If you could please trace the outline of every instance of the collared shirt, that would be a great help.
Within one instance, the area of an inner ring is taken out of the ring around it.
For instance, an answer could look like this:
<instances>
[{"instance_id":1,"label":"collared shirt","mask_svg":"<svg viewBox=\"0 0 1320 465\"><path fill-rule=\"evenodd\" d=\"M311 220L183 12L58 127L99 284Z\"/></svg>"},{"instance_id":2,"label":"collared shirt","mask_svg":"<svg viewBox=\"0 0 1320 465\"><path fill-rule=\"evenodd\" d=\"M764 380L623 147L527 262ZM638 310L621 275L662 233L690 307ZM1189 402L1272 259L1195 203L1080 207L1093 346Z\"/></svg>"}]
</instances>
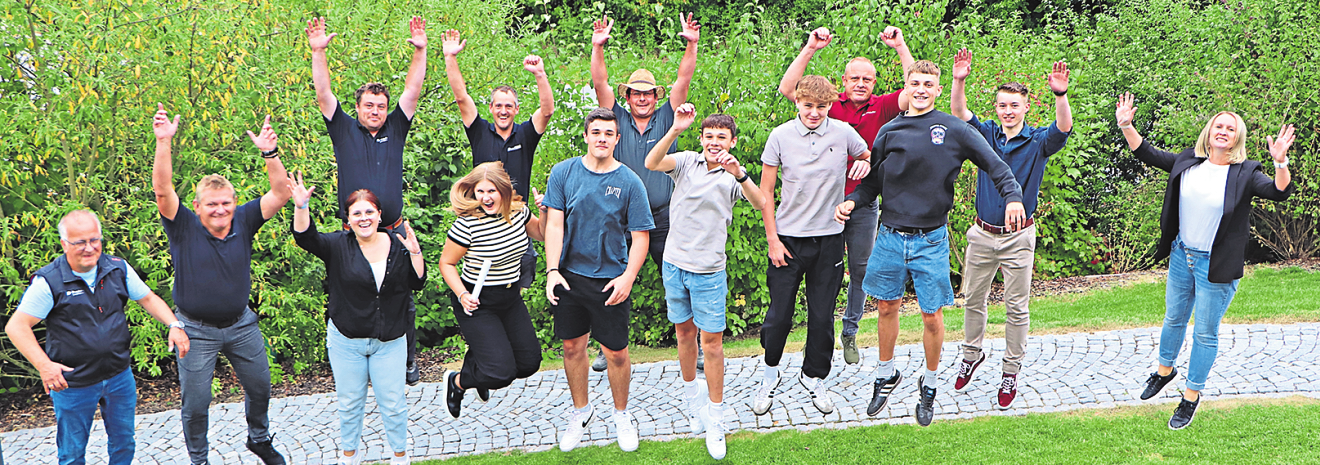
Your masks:
<instances>
[{"instance_id":1,"label":"collared shirt","mask_svg":"<svg viewBox=\"0 0 1320 465\"><path fill-rule=\"evenodd\" d=\"M737 200L745 198L742 187L722 166L710 169L702 152L685 151L674 153L675 168L668 173L675 183L670 209L672 222L690 227L671 228L664 249L664 261L672 264L683 270L695 273L713 273L725 269L727 259L725 251L728 229L733 217L733 207Z\"/></svg>"},{"instance_id":2,"label":"collared shirt","mask_svg":"<svg viewBox=\"0 0 1320 465\"><path fill-rule=\"evenodd\" d=\"M388 234L390 245L382 285L378 288L370 266L353 232L341 230L328 233L318 233L315 221L311 221L308 228L302 232L294 232L295 241L302 248L322 259L326 267L326 281L328 293L327 314L340 333L349 338L368 338L387 341L403 336L407 327L413 324L408 314L413 290L422 290L426 277L417 275L408 251L395 234Z\"/></svg>"},{"instance_id":3,"label":"collared shirt","mask_svg":"<svg viewBox=\"0 0 1320 465\"><path fill-rule=\"evenodd\" d=\"M640 131L631 113L616 101L613 111L618 119L620 139L614 150L615 158L631 169L642 181L648 197L650 208L654 214L667 209L673 189L673 180L664 172L648 170L645 166L645 158L656 144L671 128L674 122L674 110L669 100L656 109L644 130ZM676 140L669 148L667 153L673 153L678 150Z\"/></svg>"},{"instance_id":4,"label":"collared shirt","mask_svg":"<svg viewBox=\"0 0 1320 465\"><path fill-rule=\"evenodd\" d=\"M585 277L614 279L624 273L628 259L628 240L632 231L649 231L655 227L651 212L648 207L647 193L640 179L624 164L602 174L589 170L580 156L559 162L551 170L543 205L564 212L564 231L560 268Z\"/></svg>"},{"instance_id":5,"label":"collared shirt","mask_svg":"<svg viewBox=\"0 0 1320 465\"><path fill-rule=\"evenodd\" d=\"M779 235L794 237L815 237L842 233L844 226L833 220L834 208L845 199L844 188L850 157L866 153L867 144L852 127L832 118L825 118L817 128L809 129L796 117L791 121L783 123L772 131L766 142L761 160L766 165L779 167L779 175L782 181L780 202L776 208L776 226Z\"/></svg>"},{"instance_id":6,"label":"collared shirt","mask_svg":"<svg viewBox=\"0 0 1320 465\"><path fill-rule=\"evenodd\" d=\"M866 103L859 105L853 104L846 92L841 92L837 103L831 107L828 116L847 123L855 129L868 144L874 140L880 128L895 117L902 111L899 106L899 97L902 90L882 95L873 94ZM848 179L845 184L845 195L851 193L861 181ZM855 160L850 156L848 164Z\"/></svg>"},{"instance_id":7,"label":"collared shirt","mask_svg":"<svg viewBox=\"0 0 1320 465\"><path fill-rule=\"evenodd\" d=\"M412 122L398 105L386 118L383 125L374 136L354 118L345 113L341 104L336 109L334 116L325 120L338 167L338 217L346 219L346 202L350 194L359 189L370 189L380 200L381 225L392 225L401 218L403 204L402 193L402 161L405 142Z\"/></svg>"},{"instance_id":8,"label":"collared shirt","mask_svg":"<svg viewBox=\"0 0 1320 465\"><path fill-rule=\"evenodd\" d=\"M513 183L514 191L526 200L530 200L529 191L535 150L543 134L538 132L530 119L524 123L512 125L510 137L506 140L498 134L495 124L484 119L478 115L471 125L464 129L472 150L474 167L482 163L498 161L503 163L504 170L508 173Z\"/></svg>"},{"instance_id":9,"label":"collared shirt","mask_svg":"<svg viewBox=\"0 0 1320 465\"><path fill-rule=\"evenodd\" d=\"M162 217L161 222L168 237L174 273L173 299L178 308L191 317L210 323L224 322L239 317L247 307L251 290L251 259L255 234L266 221L261 210L260 197L239 206L234 211L229 235L222 239L214 236L202 224L198 216L181 202L173 221Z\"/></svg>"},{"instance_id":10,"label":"collared shirt","mask_svg":"<svg viewBox=\"0 0 1320 465\"><path fill-rule=\"evenodd\" d=\"M1023 205L1028 217L1033 217L1038 205L1039 190L1049 157L1065 146L1069 133L1061 132L1055 122L1045 128L1028 126L1024 123L1021 132L1009 140L996 121L981 121L974 115L967 123L977 128L999 157L1008 164L1015 178L1021 186L1023 197ZM987 223L1003 226L1005 222L1004 216L1006 203L988 174L983 170L978 170L976 205L978 216Z\"/></svg>"},{"instance_id":11,"label":"collared shirt","mask_svg":"<svg viewBox=\"0 0 1320 465\"><path fill-rule=\"evenodd\" d=\"M23 294L16 310L40 319L46 319L54 305L54 301L50 286L42 276L35 276L27 290ZM134 269L125 262L127 289L130 300L136 301L145 298L151 291L136 273ZM71 273L85 282L89 290L95 293L96 289L95 280L98 274L98 266L93 266L88 272L82 273L70 269Z\"/></svg>"}]
</instances>

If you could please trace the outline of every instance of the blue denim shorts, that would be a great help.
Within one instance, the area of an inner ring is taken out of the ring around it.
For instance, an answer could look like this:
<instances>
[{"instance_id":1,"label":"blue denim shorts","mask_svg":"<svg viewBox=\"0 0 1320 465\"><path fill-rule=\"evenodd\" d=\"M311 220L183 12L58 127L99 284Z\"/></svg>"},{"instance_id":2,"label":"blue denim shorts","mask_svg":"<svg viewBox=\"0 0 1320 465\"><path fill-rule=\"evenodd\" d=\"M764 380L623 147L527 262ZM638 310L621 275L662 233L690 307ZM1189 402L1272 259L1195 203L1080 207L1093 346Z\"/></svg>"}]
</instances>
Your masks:
<instances>
[{"instance_id":1,"label":"blue denim shorts","mask_svg":"<svg viewBox=\"0 0 1320 465\"><path fill-rule=\"evenodd\" d=\"M947 225L926 233L909 234L900 232L882 223L877 232L876 242L871 254L863 284L863 290L869 295L880 300L897 300L903 297L908 280L913 281L919 305L923 313L935 313L943 307L954 305L954 296L949 276L950 272L948 230Z\"/></svg>"},{"instance_id":2,"label":"blue denim shorts","mask_svg":"<svg viewBox=\"0 0 1320 465\"><path fill-rule=\"evenodd\" d=\"M699 330L711 333L722 333L726 327L726 300L728 292L726 271L722 270L712 273L696 273L684 270L668 262L663 262L662 275L668 309L668 319L676 325L692 319Z\"/></svg>"}]
</instances>

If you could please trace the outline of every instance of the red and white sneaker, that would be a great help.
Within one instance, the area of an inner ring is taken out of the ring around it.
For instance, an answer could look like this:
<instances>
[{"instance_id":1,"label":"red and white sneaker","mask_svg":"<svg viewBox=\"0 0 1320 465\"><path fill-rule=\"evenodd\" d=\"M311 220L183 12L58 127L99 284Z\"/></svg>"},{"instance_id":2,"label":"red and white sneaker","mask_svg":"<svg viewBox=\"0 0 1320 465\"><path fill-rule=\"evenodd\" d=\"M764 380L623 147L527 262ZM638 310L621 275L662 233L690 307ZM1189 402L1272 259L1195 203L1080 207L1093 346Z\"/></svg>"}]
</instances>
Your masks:
<instances>
[{"instance_id":1,"label":"red and white sneaker","mask_svg":"<svg viewBox=\"0 0 1320 465\"><path fill-rule=\"evenodd\" d=\"M977 361L968 361L964 358L960 358L959 372L954 385L955 392L964 392L967 390L975 371L986 359L986 355L983 351L980 357Z\"/></svg>"},{"instance_id":2,"label":"red and white sneaker","mask_svg":"<svg viewBox=\"0 0 1320 465\"><path fill-rule=\"evenodd\" d=\"M1002 377L1001 384L998 390L996 407L1001 410L1006 410L1010 408L1017 398L1017 374L1009 374L1005 373Z\"/></svg>"}]
</instances>

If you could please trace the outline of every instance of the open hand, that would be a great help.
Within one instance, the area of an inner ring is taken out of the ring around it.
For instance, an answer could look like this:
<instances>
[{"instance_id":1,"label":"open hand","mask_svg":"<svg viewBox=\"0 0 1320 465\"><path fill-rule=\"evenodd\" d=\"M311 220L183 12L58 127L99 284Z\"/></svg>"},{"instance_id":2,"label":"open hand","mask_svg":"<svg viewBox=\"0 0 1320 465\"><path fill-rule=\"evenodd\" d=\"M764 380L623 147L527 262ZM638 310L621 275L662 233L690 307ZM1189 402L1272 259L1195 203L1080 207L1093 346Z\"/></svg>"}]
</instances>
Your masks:
<instances>
[{"instance_id":1,"label":"open hand","mask_svg":"<svg viewBox=\"0 0 1320 465\"><path fill-rule=\"evenodd\" d=\"M1283 163L1287 161L1287 152L1294 141L1294 126L1290 124L1284 124L1281 128L1277 136L1273 137L1269 136L1266 139L1269 153L1276 163Z\"/></svg>"},{"instance_id":2,"label":"open hand","mask_svg":"<svg viewBox=\"0 0 1320 465\"><path fill-rule=\"evenodd\" d=\"M421 248L412 228L409 221L405 221L403 226L406 234L401 234L395 233L410 254L416 255L421 253Z\"/></svg>"},{"instance_id":3,"label":"open hand","mask_svg":"<svg viewBox=\"0 0 1320 465\"><path fill-rule=\"evenodd\" d=\"M303 179L302 172L298 171L296 176L292 173L288 173L288 182L291 193L291 199L296 206L307 206L315 186L309 187L305 186Z\"/></svg>"},{"instance_id":4,"label":"open hand","mask_svg":"<svg viewBox=\"0 0 1320 465\"><path fill-rule=\"evenodd\" d=\"M968 49L962 48L955 54L953 67L951 76L954 80L963 81L970 75L970 70L972 59L972 54Z\"/></svg>"},{"instance_id":5,"label":"open hand","mask_svg":"<svg viewBox=\"0 0 1320 465\"><path fill-rule=\"evenodd\" d=\"M259 134L255 134L251 131L247 131L247 135L249 136L256 148L263 152L269 152L278 148L278 135L274 132L270 122L271 116L267 114L261 128Z\"/></svg>"},{"instance_id":6,"label":"open hand","mask_svg":"<svg viewBox=\"0 0 1320 465\"><path fill-rule=\"evenodd\" d=\"M1117 125L1121 127L1126 126L1131 126L1132 124L1136 109L1134 102L1134 96L1129 92L1120 95L1116 106L1116 110L1115 114Z\"/></svg>"},{"instance_id":7,"label":"open hand","mask_svg":"<svg viewBox=\"0 0 1320 465\"><path fill-rule=\"evenodd\" d=\"M1053 64L1053 68L1051 73L1047 75L1048 84L1050 88L1056 95L1064 93L1068 90L1069 82L1069 71L1066 62L1062 61L1058 61Z\"/></svg>"},{"instance_id":8,"label":"open hand","mask_svg":"<svg viewBox=\"0 0 1320 465\"><path fill-rule=\"evenodd\" d=\"M548 272L546 280L546 295L549 302L553 305L557 305L558 299L554 292L557 286L563 287L566 291L571 289L571 288L558 270Z\"/></svg>"},{"instance_id":9,"label":"open hand","mask_svg":"<svg viewBox=\"0 0 1320 465\"><path fill-rule=\"evenodd\" d=\"M593 31L591 38L592 44L596 46L603 46L612 37L610 35L614 21L606 16L604 16L599 20L595 20L592 25Z\"/></svg>"},{"instance_id":10,"label":"open hand","mask_svg":"<svg viewBox=\"0 0 1320 465\"><path fill-rule=\"evenodd\" d=\"M307 35L310 48L313 51L322 51L327 49L329 44L338 33L326 34L325 17L310 19L305 30Z\"/></svg>"},{"instance_id":11,"label":"open hand","mask_svg":"<svg viewBox=\"0 0 1320 465\"><path fill-rule=\"evenodd\" d=\"M605 304L608 306L616 305L623 302L629 297L634 279L635 278L629 278L624 274L609 281L602 290L602 292L610 291L610 295Z\"/></svg>"},{"instance_id":12,"label":"open hand","mask_svg":"<svg viewBox=\"0 0 1320 465\"><path fill-rule=\"evenodd\" d=\"M681 12L679 16L679 21L682 25L682 32L678 35L690 43L696 43L699 38L699 34L700 24L695 21L692 13L688 13L686 20L682 16Z\"/></svg>"},{"instance_id":13,"label":"open hand","mask_svg":"<svg viewBox=\"0 0 1320 465\"><path fill-rule=\"evenodd\" d=\"M465 49L466 40L461 39L460 33L456 30L451 29L444 32L441 37L442 41L442 53L446 56L455 56Z\"/></svg>"},{"instance_id":14,"label":"open hand","mask_svg":"<svg viewBox=\"0 0 1320 465\"><path fill-rule=\"evenodd\" d=\"M179 115L176 114L172 122L168 117L168 115L162 104L158 102L158 109L153 119L153 131L157 140L171 139L176 134L179 122Z\"/></svg>"},{"instance_id":15,"label":"open hand","mask_svg":"<svg viewBox=\"0 0 1320 465\"><path fill-rule=\"evenodd\" d=\"M426 24L425 20L418 16L413 16L409 22L410 38L405 41L411 44L417 49L425 49L427 45Z\"/></svg>"}]
</instances>

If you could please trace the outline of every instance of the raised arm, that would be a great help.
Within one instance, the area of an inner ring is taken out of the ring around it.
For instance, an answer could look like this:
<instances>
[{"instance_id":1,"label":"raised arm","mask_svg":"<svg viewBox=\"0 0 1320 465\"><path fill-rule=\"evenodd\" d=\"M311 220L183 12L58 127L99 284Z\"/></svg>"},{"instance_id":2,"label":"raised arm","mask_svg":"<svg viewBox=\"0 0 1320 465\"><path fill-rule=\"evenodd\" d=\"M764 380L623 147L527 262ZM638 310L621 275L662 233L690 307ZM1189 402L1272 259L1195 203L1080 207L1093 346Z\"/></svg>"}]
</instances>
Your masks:
<instances>
[{"instance_id":1,"label":"raised arm","mask_svg":"<svg viewBox=\"0 0 1320 465\"><path fill-rule=\"evenodd\" d=\"M1069 71L1066 63L1062 61L1054 62L1052 71L1047 78L1050 89L1056 95L1056 125L1061 132L1070 133L1073 126L1072 114L1067 95L1069 84Z\"/></svg>"},{"instance_id":2,"label":"raised arm","mask_svg":"<svg viewBox=\"0 0 1320 465\"><path fill-rule=\"evenodd\" d=\"M1280 131L1276 137L1267 136L1266 140L1269 153L1275 165L1274 186L1277 190L1279 195L1275 196L1261 195L1272 200L1281 200L1286 199L1291 178L1288 163L1287 153L1295 138L1293 125L1288 124L1281 127Z\"/></svg>"},{"instance_id":3,"label":"raised arm","mask_svg":"<svg viewBox=\"0 0 1320 465\"><path fill-rule=\"evenodd\" d=\"M790 101L795 102L794 92L796 85L801 79L809 62L816 52L829 44L832 40L832 36L827 28L821 27L810 32L806 43L800 52L790 65L781 79L778 89L779 93Z\"/></svg>"},{"instance_id":4,"label":"raised arm","mask_svg":"<svg viewBox=\"0 0 1320 465\"><path fill-rule=\"evenodd\" d=\"M615 106L616 97L608 82L608 72L604 57L604 44L611 38L610 34L614 21L606 16L593 22L593 31L591 39L592 45L590 72L593 86L596 94L598 106L602 108L611 109Z\"/></svg>"},{"instance_id":5,"label":"raised arm","mask_svg":"<svg viewBox=\"0 0 1320 465\"><path fill-rule=\"evenodd\" d=\"M451 29L442 34L442 49L444 56L446 75L457 104L464 127L470 127L478 115L477 107L468 92L456 58L459 53L465 49L466 41L461 39L459 32Z\"/></svg>"},{"instance_id":6,"label":"raised arm","mask_svg":"<svg viewBox=\"0 0 1320 465\"><path fill-rule=\"evenodd\" d=\"M421 249L420 244L411 226L409 221L404 221L404 234L395 233L396 235L403 244L409 256L410 262L414 271L414 275L410 277L409 281L413 290L422 290L426 274L425 273L424 255Z\"/></svg>"},{"instance_id":7,"label":"raised arm","mask_svg":"<svg viewBox=\"0 0 1320 465\"><path fill-rule=\"evenodd\" d=\"M905 41L900 28L893 26L887 26L881 35L881 39L885 44L893 49L899 56L903 74L910 68L915 61Z\"/></svg>"},{"instance_id":8,"label":"raised arm","mask_svg":"<svg viewBox=\"0 0 1320 465\"><path fill-rule=\"evenodd\" d=\"M415 114L425 78L427 63L426 49L427 45L426 26L425 20L415 15L409 22L410 36L406 41L414 47L413 54L408 72L405 78L405 87L399 98L399 107L410 120Z\"/></svg>"},{"instance_id":9,"label":"raised arm","mask_svg":"<svg viewBox=\"0 0 1320 465\"><path fill-rule=\"evenodd\" d=\"M529 238L536 241L544 242L545 238L545 220L547 208L542 205L538 202L528 202L527 205L529 209L529 218L525 230ZM533 198L537 198L542 197L533 186L530 192ZM539 214L533 214L530 212L538 212Z\"/></svg>"},{"instance_id":10,"label":"raised arm","mask_svg":"<svg viewBox=\"0 0 1320 465\"><path fill-rule=\"evenodd\" d=\"M739 184L742 190L743 195L756 210L763 210L766 204L764 194L755 181L751 179L745 168L739 162L735 156L725 150L715 156L715 162L720 164L727 174L731 175L737 180L741 180Z\"/></svg>"},{"instance_id":11,"label":"raised arm","mask_svg":"<svg viewBox=\"0 0 1320 465\"><path fill-rule=\"evenodd\" d=\"M172 221L177 213L179 206L180 200L172 184L172 137L176 134L179 122L179 115L175 115L172 122L162 104L158 103L158 109L153 120L153 130L156 140L156 146L153 166L152 183L158 209L162 217Z\"/></svg>"},{"instance_id":12,"label":"raised arm","mask_svg":"<svg viewBox=\"0 0 1320 465\"><path fill-rule=\"evenodd\" d=\"M964 121L970 121L974 114L968 109L965 92L965 83L966 79L970 74L972 55L966 48L962 48L954 57L954 63L951 75L952 76L951 93L951 114Z\"/></svg>"},{"instance_id":13,"label":"raised arm","mask_svg":"<svg viewBox=\"0 0 1320 465\"><path fill-rule=\"evenodd\" d=\"M534 127L538 133L544 134L547 128L555 109L554 95L544 68L544 60L536 55L528 55L523 62L524 69L532 73L536 81L539 100L539 107L533 114L531 118Z\"/></svg>"},{"instance_id":14,"label":"raised arm","mask_svg":"<svg viewBox=\"0 0 1320 465\"><path fill-rule=\"evenodd\" d=\"M305 30L308 40L312 55L312 72L313 82L316 92L316 100L323 116L328 119L333 117L338 106L338 102L331 89L330 76L328 67L327 50L329 44L338 33L332 33L327 35L325 29L325 17L310 19Z\"/></svg>"},{"instance_id":15,"label":"raised arm","mask_svg":"<svg viewBox=\"0 0 1320 465\"><path fill-rule=\"evenodd\" d=\"M1134 96L1129 92L1119 96L1116 107L1116 122L1124 137L1130 150L1136 151L1141 146L1144 139L1135 129L1132 125L1136 109L1134 102Z\"/></svg>"},{"instance_id":16,"label":"raised arm","mask_svg":"<svg viewBox=\"0 0 1320 465\"><path fill-rule=\"evenodd\" d=\"M690 103L685 103L675 108L675 121L669 130L648 154L644 162L647 169L654 171L668 172L674 170L676 166L676 159L668 153L668 148L676 141L680 134L690 127L695 120L695 107Z\"/></svg>"},{"instance_id":17,"label":"raised arm","mask_svg":"<svg viewBox=\"0 0 1320 465\"><path fill-rule=\"evenodd\" d=\"M314 186L308 187L304 184L302 174L300 171L296 177L289 175L286 180L286 184L291 193L291 197L295 206L293 229L294 233L301 233L307 231L311 223L310 217L309 206L310 198L314 190Z\"/></svg>"},{"instance_id":18,"label":"raised arm","mask_svg":"<svg viewBox=\"0 0 1320 465\"><path fill-rule=\"evenodd\" d=\"M682 32L678 35L687 41L686 49L680 62L676 79L670 94L670 103L675 109L686 102L696 65L700 24L693 19L693 14L689 13L685 20L680 12L679 22L682 26Z\"/></svg>"},{"instance_id":19,"label":"raised arm","mask_svg":"<svg viewBox=\"0 0 1320 465\"><path fill-rule=\"evenodd\" d=\"M270 219L287 203L291 195L290 187L287 181L288 177L286 170L279 157L278 148L278 138L270 123L270 115L267 115L259 134L255 134L248 130L247 134L261 154L265 162L270 186L270 190L262 196L260 204L263 218Z\"/></svg>"}]
</instances>

